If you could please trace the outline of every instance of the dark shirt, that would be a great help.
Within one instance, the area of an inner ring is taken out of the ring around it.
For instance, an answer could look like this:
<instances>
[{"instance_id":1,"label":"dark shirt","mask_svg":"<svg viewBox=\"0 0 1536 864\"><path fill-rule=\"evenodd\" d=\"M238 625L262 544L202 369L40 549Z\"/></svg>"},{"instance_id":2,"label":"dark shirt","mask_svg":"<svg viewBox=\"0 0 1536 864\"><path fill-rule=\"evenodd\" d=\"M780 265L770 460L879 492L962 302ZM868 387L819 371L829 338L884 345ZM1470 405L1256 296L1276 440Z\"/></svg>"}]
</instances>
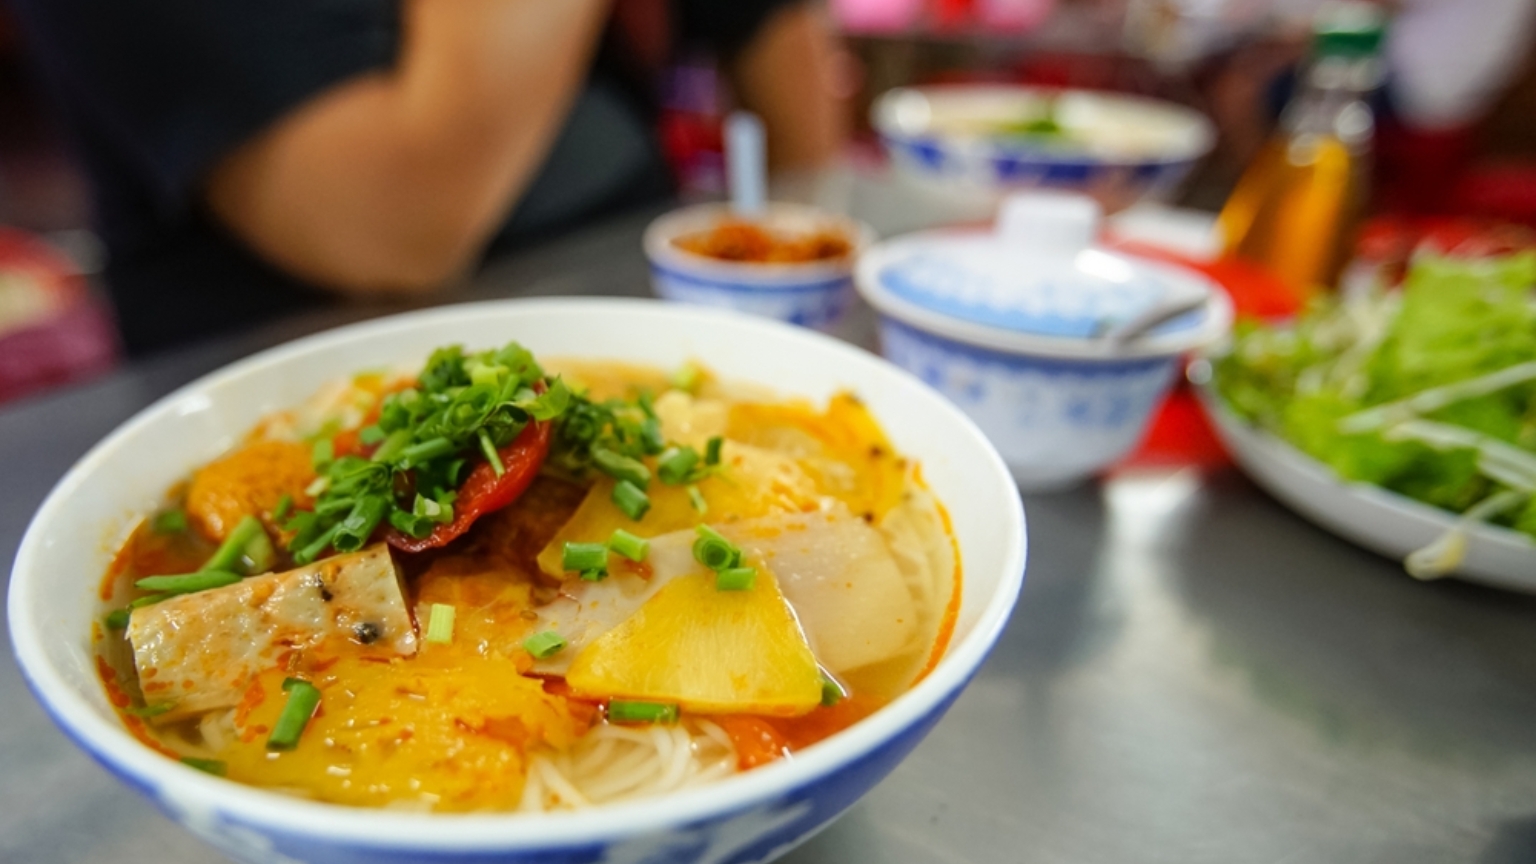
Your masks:
<instances>
[{"instance_id":1,"label":"dark shirt","mask_svg":"<svg viewBox=\"0 0 1536 864\"><path fill-rule=\"evenodd\" d=\"M348 78L393 65L400 44L399 0L10 0L94 189L97 227L109 251L106 278L127 350L137 354L268 319L327 300L326 293L264 262L208 214L200 201L200 185L220 158L293 108ZM497 239L502 243L559 228L666 189L665 170L653 135L646 88L614 72L621 64L604 55L579 99L546 163ZM680 40L730 52L746 43L770 12L792 0L673 0L674 23Z\"/></svg>"}]
</instances>

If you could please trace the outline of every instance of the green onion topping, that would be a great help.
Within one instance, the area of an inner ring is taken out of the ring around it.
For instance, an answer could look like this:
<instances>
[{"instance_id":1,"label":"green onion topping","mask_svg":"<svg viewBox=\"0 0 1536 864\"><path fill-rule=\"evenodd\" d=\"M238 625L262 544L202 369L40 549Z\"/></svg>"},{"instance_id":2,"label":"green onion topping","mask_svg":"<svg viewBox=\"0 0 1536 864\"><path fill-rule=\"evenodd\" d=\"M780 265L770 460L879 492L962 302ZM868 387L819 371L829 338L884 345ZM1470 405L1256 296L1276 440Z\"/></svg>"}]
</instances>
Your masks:
<instances>
[{"instance_id":1,"label":"green onion topping","mask_svg":"<svg viewBox=\"0 0 1536 864\"><path fill-rule=\"evenodd\" d=\"M697 537L692 548L695 559L708 568L717 572L738 567L742 558L742 552L727 539L709 526L702 524L696 527Z\"/></svg>"},{"instance_id":2,"label":"green onion topping","mask_svg":"<svg viewBox=\"0 0 1536 864\"><path fill-rule=\"evenodd\" d=\"M185 532L188 528L188 523L185 511L177 509L163 511L156 515L152 524L153 530L160 534L172 534Z\"/></svg>"},{"instance_id":3,"label":"green onion topping","mask_svg":"<svg viewBox=\"0 0 1536 864\"><path fill-rule=\"evenodd\" d=\"M593 569L580 572L579 578L583 581L592 582L600 582L607 578L609 572L605 569Z\"/></svg>"},{"instance_id":4,"label":"green onion topping","mask_svg":"<svg viewBox=\"0 0 1536 864\"><path fill-rule=\"evenodd\" d=\"M670 383L675 389L690 393L694 393L702 381L704 373L697 365L690 362L682 365L671 374Z\"/></svg>"},{"instance_id":5,"label":"green onion topping","mask_svg":"<svg viewBox=\"0 0 1536 864\"><path fill-rule=\"evenodd\" d=\"M831 707L837 704L845 698L847 694L845 689L836 680L826 673L821 672L821 697L820 704L825 707Z\"/></svg>"},{"instance_id":6,"label":"green onion topping","mask_svg":"<svg viewBox=\"0 0 1536 864\"><path fill-rule=\"evenodd\" d=\"M554 631L545 631L533 635L524 640L523 645L526 651L536 659L544 659L564 649L568 644L566 640Z\"/></svg>"},{"instance_id":7,"label":"green onion topping","mask_svg":"<svg viewBox=\"0 0 1536 864\"><path fill-rule=\"evenodd\" d=\"M184 757L179 761L185 765L211 775L221 777L225 776L227 772L227 766L225 762L218 760L189 757Z\"/></svg>"},{"instance_id":8,"label":"green onion topping","mask_svg":"<svg viewBox=\"0 0 1536 864\"><path fill-rule=\"evenodd\" d=\"M636 562L643 562L648 555L650 542L622 529L615 529L608 542L608 548L617 554Z\"/></svg>"},{"instance_id":9,"label":"green onion topping","mask_svg":"<svg viewBox=\"0 0 1536 864\"><path fill-rule=\"evenodd\" d=\"M334 460L334 443L332 438L319 438L313 443L311 451L311 464L317 472L324 471L329 464Z\"/></svg>"},{"instance_id":10,"label":"green onion topping","mask_svg":"<svg viewBox=\"0 0 1536 864\"><path fill-rule=\"evenodd\" d=\"M125 709L125 713L141 718L151 718L162 715L170 711L174 708L174 703L170 702L164 702L156 704L147 704L143 706L132 706Z\"/></svg>"},{"instance_id":11,"label":"green onion topping","mask_svg":"<svg viewBox=\"0 0 1536 864\"><path fill-rule=\"evenodd\" d=\"M283 688L287 693L287 701L266 743L267 750L278 751L291 750L295 748L307 724L320 704L321 692L311 683L299 678L288 678L283 683Z\"/></svg>"},{"instance_id":12,"label":"green onion topping","mask_svg":"<svg viewBox=\"0 0 1536 864\"><path fill-rule=\"evenodd\" d=\"M755 586L756 569L751 567L734 567L718 571L716 577L716 589L722 591L743 591L750 590Z\"/></svg>"},{"instance_id":13,"label":"green onion topping","mask_svg":"<svg viewBox=\"0 0 1536 864\"><path fill-rule=\"evenodd\" d=\"M272 512L271 517L274 523L279 523L287 519L293 508L294 504L292 495L285 493L280 499L274 510Z\"/></svg>"},{"instance_id":14,"label":"green onion topping","mask_svg":"<svg viewBox=\"0 0 1536 864\"><path fill-rule=\"evenodd\" d=\"M669 724L676 723L679 717L679 708L677 704L613 700L608 705L607 714L609 721L617 723L648 723Z\"/></svg>"},{"instance_id":15,"label":"green onion topping","mask_svg":"<svg viewBox=\"0 0 1536 864\"><path fill-rule=\"evenodd\" d=\"M700 460L698 452L691 447L681 446L667 448L660 456L657 463L657 473L662 482L672 486L688 482L693 477L693 470Z\"/></svg>"},{"instance_id":16,"label":"green onion topping","mask_svg":"<svg viewBox=\"0 0 1536 864\"><path fill-rule=\"evenodd\" d=\"M592 451L593 464L602 472L621 482L627 482L643 490L648 487L650 479L650 470L637 459L600 447Z\"/></svg>"},{"instance_id":17,"label":"green onion topping","mask_svg":"<svg viewBox=\"0 0 1536 864\"><path fill-rule=\"evenodd\" d=\"M721 461L721 452L723 444L723 438L720 436L714 436L707 440L705 458L705 465L711 467L719 465Z\"/></svg>"},{"instance_id":18,"label":"green onion topping","mask_svg":"<svg viewBox=\"0 0 1536 864\"><path fill-rule=\"evenodd\" d=\"M690 502L697 513L702 516L707 514L708 510L708 505L697 485L690 484L686 487Z\"/></svg>"},{"instance_id":19,"label":"green onion topping","mask_svg":"<svg viewBox=\"0 0 1536 864\"><path fill-rule=\"evenodd\" d=\"M452 642L456 613L454 605L434 603L430 605L429 621L426 636L426 641L432 643L446 644Z\"/></svg>"},{"instance_id":20,"label":"green onion topping","mask_svg":"<svg viewBox=\"0 0 1536 864\"><path fill-rule=\"evenodd\" d=\"M136 587L144 590L160 592L170 595L193 593L234 584L241 581L242 577L237 573L215 570L207 570L194 573L177 575L152 576L140 579L135 582Z\"/></svg>"},{"instance_id":21,"label":"green onion topping","mask_svg":"<svg viewBox=\"0 0 1536 864\"><path fill-rule=\"evenodd\" d=\"M589 543L565 542L562 552L562 565L565 570L583 572L606 569L607 565L608 547L601 543Z\"/></svg>"},{"instance_id":22,"label":"green onion topping","mask_svg":"<svg viewBox=\"0 0 1536 864\"><path fill-rule=\"evenodd\" d=\"M131 610L126 608L114 610L105 617L105 624L108 629L113 630L121 630L126 628L130 622Z\"/></svg>"},{"instance_id":23,"label":"green onion topping","mask_svg":"<svg viewBox=\"0 0 1536 864\"><path fill-rule=\"evenodd\" d=\"M262 525L254 516L246 515L238 522L212 556L200 569L204 571L217 571L240 572L244 570L243 563L247 548L259 534L264 532Z\"/></svg>"},{"instance_id":24,"label":"green onion topping","mask_svg":"<svg viewBox=\"0 0 1536 864\"><path fill-rule=\"evenodd\" d=\"M626 516L635 521L641 520L650 507L650 501L643 489L627 481L619 481L615 486L612 493L612 501Z\"/></svg>"}]
</instances>

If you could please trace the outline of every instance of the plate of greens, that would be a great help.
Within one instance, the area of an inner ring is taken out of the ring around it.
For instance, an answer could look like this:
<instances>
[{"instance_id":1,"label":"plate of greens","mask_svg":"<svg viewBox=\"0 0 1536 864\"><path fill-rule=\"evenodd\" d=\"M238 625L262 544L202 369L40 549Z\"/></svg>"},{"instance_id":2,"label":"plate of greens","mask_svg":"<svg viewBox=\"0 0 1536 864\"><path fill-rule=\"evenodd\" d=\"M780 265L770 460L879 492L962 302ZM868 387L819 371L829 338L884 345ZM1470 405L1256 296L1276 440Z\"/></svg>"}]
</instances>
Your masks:
<instances>
[{"instance_id":1,"label":"plate of greens","mask_svg":"<svg viewBox=\"0 0 1536 864\"><path fill-rule=\"evenodd\" d=\"M1261 486L1302 515L1346 539L1403 561L1410 575L1426 579L1450 575L1536 593L1536 251L1471 260L1419 254L1408 269L1401 290L1367 290L1317 301L1295 320L1282 323L1240 322L1227 352L1192 371L1205 406L1235 461Z\"/></svg>"}]
</instances>

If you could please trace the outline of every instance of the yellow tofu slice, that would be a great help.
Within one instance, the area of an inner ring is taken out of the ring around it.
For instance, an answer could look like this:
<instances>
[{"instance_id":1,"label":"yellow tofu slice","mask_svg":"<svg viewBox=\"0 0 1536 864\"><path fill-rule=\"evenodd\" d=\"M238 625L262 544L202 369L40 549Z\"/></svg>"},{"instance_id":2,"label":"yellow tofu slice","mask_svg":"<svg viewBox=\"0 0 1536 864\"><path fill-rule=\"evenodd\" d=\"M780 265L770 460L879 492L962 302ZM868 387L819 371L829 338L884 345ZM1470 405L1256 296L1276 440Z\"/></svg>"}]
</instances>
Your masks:
<instances>
[{"instance_id":1,"label":"yellow tofu slice","mask_svg":"<svg viewBox=\"0 0 1536 864\"><path fill-rule=\"evenodd\" d=\"M162 723L237 704L256 675L281 664L285 654L337 638L349 639L387 653L408 656L417 652L417 635L405 599L401 578L385 545L377 544L356 553L336 556L287 572L254 577L226 587L176 597L133 611L127 630L146 704L173 706L155 718Z\"/></svg>"}]
</instances>

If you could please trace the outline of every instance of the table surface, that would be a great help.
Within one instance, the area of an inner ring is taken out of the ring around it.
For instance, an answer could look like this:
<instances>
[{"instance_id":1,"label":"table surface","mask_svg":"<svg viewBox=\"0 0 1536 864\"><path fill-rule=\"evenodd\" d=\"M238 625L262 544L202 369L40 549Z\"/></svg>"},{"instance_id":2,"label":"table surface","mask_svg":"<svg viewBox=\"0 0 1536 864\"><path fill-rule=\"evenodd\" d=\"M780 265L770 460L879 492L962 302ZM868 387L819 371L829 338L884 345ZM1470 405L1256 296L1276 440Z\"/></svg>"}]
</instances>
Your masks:
<instances>
[{"instance_id":1,"label":"table surface","mask_svg":"<svg viewBox=\"0 0 1536 864\"><path fill-rule=\"evenodd\" d=\"M1297 862L1531 862L1536 850L1536 599L1457 583L1416 584L1395 563L1354 547L1295 517L1232 470L1169 469L1125 474L1058 494L1025 497L1031 549L1026 584L1016 615L984 669L935 731L890 777L830 828L783 860L790 864L882 862L1158 862L1231 864ZM0 661L0 861L18 864L207 864L221 859L110 778L54 729L27 692L9 651ZM0 571L6 574L29 517L55 481L94 442L164 392L242 355L303 333L389 310L355 307L292 320L249 336L211 343L130 367L95 383L0 410ZM643 213L527 250L486 271L453 299L545 295L644 295L648 289L638 241ZM869 312L860 310L840 336L872 346Z\"/></svg>"}]
</instances>

